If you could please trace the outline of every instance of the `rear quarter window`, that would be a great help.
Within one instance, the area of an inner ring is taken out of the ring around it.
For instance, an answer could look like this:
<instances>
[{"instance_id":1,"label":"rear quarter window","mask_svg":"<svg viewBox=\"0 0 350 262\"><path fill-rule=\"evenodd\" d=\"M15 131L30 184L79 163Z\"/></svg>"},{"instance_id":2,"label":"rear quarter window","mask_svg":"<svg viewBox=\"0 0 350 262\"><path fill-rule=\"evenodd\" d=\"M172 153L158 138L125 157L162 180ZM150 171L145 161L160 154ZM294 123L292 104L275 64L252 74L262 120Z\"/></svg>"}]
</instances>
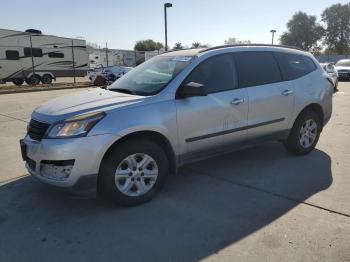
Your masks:
<instances>
[{"instance_id":1,"label":"rear quarter window","mask_svg":"<svg viewBox=\"0 0 350 262\"><path fill-rule=\"evenodd\" d=\"M291 54L280 53L276 53L276 56L280 62L287 74L288 80L291 80L299 78L304 76L312 72L318 68L316 66L312 59L308 57L303 55Z\"/></svg>"}]
</instances>

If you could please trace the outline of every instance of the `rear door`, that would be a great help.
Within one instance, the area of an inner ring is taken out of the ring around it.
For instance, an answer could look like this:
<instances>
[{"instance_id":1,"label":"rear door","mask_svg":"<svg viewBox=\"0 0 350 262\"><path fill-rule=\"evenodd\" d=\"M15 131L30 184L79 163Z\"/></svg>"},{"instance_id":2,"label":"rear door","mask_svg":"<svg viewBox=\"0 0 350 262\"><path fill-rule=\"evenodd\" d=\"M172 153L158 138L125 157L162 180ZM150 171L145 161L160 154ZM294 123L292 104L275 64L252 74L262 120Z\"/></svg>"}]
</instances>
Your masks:
<instances>
[{"instance_id":1,"label":"rear door","mask_svg":"<svg viewBox=\"0 0 350 262\"><path fill-rule=\"evenodd\" d=\"M235 58L237 62L237 69L239 77L239 82L240 88L246 88L248 93L249 101L248 124L247 123L248 135L248 139L252 139L262 137L278 136L286 130L294 108L294 89L292 81L284 81L282 74L282 70L275 56L272 52L262 52L243 52L235 54Z\"/></svg>"}]
</instances>

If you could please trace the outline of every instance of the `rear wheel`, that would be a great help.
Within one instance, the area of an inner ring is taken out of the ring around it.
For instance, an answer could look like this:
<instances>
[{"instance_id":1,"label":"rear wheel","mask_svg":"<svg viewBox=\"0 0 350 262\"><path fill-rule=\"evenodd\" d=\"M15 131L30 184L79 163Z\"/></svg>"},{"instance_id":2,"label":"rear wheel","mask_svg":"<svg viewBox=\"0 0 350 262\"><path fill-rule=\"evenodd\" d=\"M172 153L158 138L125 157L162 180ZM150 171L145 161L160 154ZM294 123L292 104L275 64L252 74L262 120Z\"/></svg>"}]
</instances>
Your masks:
<instances>
[{"instance_id":1,"label":"rear wheel","mask_svg":"<svg viewBox=\"0 0 350 262\"><path fill-rule=\"evenodd\" d=\"M17 85L15 86L20 86L24 83L24 79L22 78L16 78L12 80L13 84Z\"/></svg>"},{"instance_id":2,"label":"rear wheel","mask_svg":"<svg viewBox=\"0 0 350 262\"><path fill-rule=\"evenodd\" d=\"M101 165L98 184L98 190L101 195L120 205L127 206L137 205L151 200L161 189L169 172L167 158L164 152L160 146L148 140L134 140L121 143L113 148L105 157Z\"/></svg>"},{"instance_id":3,"label":"rear wheel","mask_svg":"<svg viewBox=\"0 0 350 262\"><path fill-rule=\"evenodd\" d=\"M47 74L44 74L41 78L42 85L43 84L51 84L53 79L51 75Z\"/></svg>"},{"instance_id":4,"label":"rear wheel","mask_svg":"<svg viewBox=\"0 0 350 262\"><path fill-rule=\"evenodd\" d=\"M32 85L36 85L40 84L40 80L41 80L39 75L35 74L34 74L28 78L26 82L28 84L34 86Z\"/></svg>"},{"instance_id":5,"label":"rear wheel","mask_svg":"<svg viewBox=\"0 0 350 262\"><path fill-rule=\"evenodd\" d=\"M318 141L322 127L320 117L316 112L310 110L301 114L297 119L294 124L290 134L285 144L286 149L290 152L297 155L302 155L307 154L312 151L315 147Z\"/></svg>"}]
</instances>

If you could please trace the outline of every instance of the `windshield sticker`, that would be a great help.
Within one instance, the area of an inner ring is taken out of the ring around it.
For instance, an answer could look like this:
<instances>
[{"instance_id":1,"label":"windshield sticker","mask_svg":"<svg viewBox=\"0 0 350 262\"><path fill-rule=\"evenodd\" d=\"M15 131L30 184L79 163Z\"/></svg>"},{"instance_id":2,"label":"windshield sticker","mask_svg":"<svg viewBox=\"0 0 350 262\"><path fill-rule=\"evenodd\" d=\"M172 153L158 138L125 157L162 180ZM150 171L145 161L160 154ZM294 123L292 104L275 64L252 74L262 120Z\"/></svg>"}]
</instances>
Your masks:
<instances>
[{"instance_id":1,"label":"windshield sticker","mask_svg":"<svg viewBox=\"0 0 350 262\"><path fill-rule=\"evenodd\" d=\"M186 62L190 61L193 57L191 56L178 56L173 58L172 57L171 61Z\"/></svg>"}]
</instances>

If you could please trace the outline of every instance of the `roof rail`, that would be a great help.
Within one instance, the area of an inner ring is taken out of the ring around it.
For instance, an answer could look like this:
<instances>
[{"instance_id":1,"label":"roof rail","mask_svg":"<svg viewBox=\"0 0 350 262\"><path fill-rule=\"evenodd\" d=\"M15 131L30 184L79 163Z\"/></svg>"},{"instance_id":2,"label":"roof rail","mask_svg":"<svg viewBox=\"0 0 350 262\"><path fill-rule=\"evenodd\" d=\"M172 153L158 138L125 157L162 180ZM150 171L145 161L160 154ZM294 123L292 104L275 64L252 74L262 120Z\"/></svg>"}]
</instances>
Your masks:
<instances>
[{"instance_id":1,"label":"roof rail","mask_svg":"<svg viewBox=\"0 0 350 262\"><path fill-rule=\"evenodd\" d=\"M198 52L201 53L208 51L213 50L230 47L251 47L249 46L256 47L260 47L258 46L265 47L263 46L270 47L280 47L292 49L303 51L306 51L302 49L297 47L284 45L280 45L264 44L236 44L232 45L224 45L207 48L200 51Z\"/></svg>"}]
</instances>

